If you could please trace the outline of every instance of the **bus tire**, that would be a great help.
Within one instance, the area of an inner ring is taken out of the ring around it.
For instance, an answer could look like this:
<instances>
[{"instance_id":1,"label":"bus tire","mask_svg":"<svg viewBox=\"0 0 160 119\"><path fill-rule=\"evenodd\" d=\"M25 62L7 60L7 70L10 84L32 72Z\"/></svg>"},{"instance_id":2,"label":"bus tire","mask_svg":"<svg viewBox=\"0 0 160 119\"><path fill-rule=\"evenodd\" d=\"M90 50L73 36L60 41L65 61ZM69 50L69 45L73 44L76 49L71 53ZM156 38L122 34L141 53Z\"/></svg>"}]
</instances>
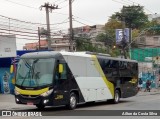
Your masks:
<instances>
[{"instance_id":1,"label":"bus tire","mask_svg":"<svg viewBox=\"0 0 160 119\"><path fill-rule=\"evenodd\" d=\"M119 103L120 99L120 94L119 90L115 90L114 99L109 100L109 102L115 104Z\"/></svg>"},{"instance_id":2,"label":"bus tire","mask_svg":"<svg viewBox=\"0 0 160 119\"><path fill-rule=\"evenodd\" d=\"M45 107L45 105L41 104L37 104L36 107L40 110L44 109Z\"/></svg>"},{"instance_id":3,"label":"bus tire","mask_svg":"<svg viewBox=\"0 0 160 119\"><path fill-rule=\"evenodd\" d=\"M114 96L113 103L117 104L118 103L119 103L120 98L120 94L119 90L116 90Z\"/></svg>"},{"instance_id":4,"label":"bus tire","mask_svg":"<svg viewBox=\"0 0 160 119\"><path fill-rule=\"evenodd\" d=\"M77 95L76 94L72 92L70 95L69 102L68 106L67 104L68 109L72 110L76 108L77 104Z\"/></svg>"}]
</instances>

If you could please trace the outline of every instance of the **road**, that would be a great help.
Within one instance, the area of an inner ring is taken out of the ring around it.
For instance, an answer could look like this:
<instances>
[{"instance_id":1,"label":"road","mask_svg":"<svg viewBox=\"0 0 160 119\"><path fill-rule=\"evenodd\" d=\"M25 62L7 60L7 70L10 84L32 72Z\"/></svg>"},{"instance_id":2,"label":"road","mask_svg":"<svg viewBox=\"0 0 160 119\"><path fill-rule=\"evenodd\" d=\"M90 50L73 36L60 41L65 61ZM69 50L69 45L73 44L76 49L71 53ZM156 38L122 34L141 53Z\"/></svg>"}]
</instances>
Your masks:
<instances>
[{"instance_id":1,"label":"road","mask_svg":"<svg viewBox=\"0 0 160 119\"><path fill-rule=\"evenodd\" d=\"M1 100L3 104L0 104L1 105L0 107L1 109L14 110L19 110L24 111L35 112L39 111L43 113L41 114L44 116L48 116L44 118L48 118L46 119L55 118L60 118L60 116L71 116L75 114L77 116L83 116L83 114L90 113L89 115L96 115L96 110L126 110L124 111L131 110L160 110L160 93L152 93L154 94L138 95L130 98L122 99L121 100L119 104L111 104L107 102L99 102L92 104L88 104L78 105L78 107L74 110L68 110L64 107L63 106L59 107L46 107L46 109L41 111L39 110L35 109L37 108L33 106L21 105L16 105L14 102L14 96L10 96L9 98ZM137 118L138 119L140 119L145 117L145 119L150 119L151 117L148 118L147 116L142 116ZM6 107L5 109L2 105L7 103L8 100L9 107L5 106ZM127 117L122 116L122 119L124 119ZM157 118L159 117L154 116L153 119ZM85 113L80 113L82 112L87 112ZM18 119L16 116L15 119ZM19 117L20 119L23 117ZM29 117L25 117L26 119ZM65 117L61 117L62 119ZM50 116L52 116L53 117L48 117ZM118 119L120 119L119 116ZM79 118L81 117L76 117ZM86 117L89 118L91 117ZM2 107L4 108L1 108Z\"/></svg>"},{"instance_id":2,"label":"road","mask_svg":"<svg viewBox=\"0 0 160 119\"><path fill-rule=\"evenodd\" d=\"M82 115L76 112L82 112L85 110L92 110L91 112L95 113L94 109L95 110L160 110L160 93L155 93L149 94L148 92L144 92L144 95L139 95L132 97L124 99L121 99L120 103L118 104L111 104L107 102L98 102L94 104L88 104L78 105L78 106L75 111L68 110L64 107L63 106L59 107L46 107L46 109L44 110L37 110L35 106L19 105L15 104L14 100L14 96L10 95L6 95L0 96L1 101L0 108L2 110L6 109L7 110L14 110L31 111L37 112L38 111L42 112L42 115L49 116L60 116L58 115L67 116L71 115L74 113L78 116ZM92 114L93 113L89 114L92 115ZM83 113L82 114L83 116Z\"/></svg>"}]
</instances>

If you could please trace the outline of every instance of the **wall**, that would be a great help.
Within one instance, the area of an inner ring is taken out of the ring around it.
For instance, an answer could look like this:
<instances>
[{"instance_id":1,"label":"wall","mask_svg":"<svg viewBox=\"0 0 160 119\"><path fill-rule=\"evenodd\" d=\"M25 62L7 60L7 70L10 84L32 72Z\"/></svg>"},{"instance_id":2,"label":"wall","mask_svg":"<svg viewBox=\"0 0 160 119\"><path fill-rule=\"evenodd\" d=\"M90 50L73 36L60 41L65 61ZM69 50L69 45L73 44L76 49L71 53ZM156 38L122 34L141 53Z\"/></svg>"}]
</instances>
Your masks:
<instances>
[{"instance_id":1,"label":"wall","mask_svg":"<svg viewBox=\"0 0 160 119\"><path fill-rule=\"evenodd\" d=\"M14 57L10 58L0 58L0 93L7 94L12 93L10 94L14 94L14 84L13 84L15 80L14 81L15 77L15 72L11 73L10 72L10 67L13 63L14 65L15 66L17 65L15 64L17 64L19 60L19 56L20 56L26 53L31 52L37 52L34 50L30 51L28 50L26 51L17 51L17 56L15 59ZM13 67L15 68L17 67Z\"/></svg>"}]
</instances>

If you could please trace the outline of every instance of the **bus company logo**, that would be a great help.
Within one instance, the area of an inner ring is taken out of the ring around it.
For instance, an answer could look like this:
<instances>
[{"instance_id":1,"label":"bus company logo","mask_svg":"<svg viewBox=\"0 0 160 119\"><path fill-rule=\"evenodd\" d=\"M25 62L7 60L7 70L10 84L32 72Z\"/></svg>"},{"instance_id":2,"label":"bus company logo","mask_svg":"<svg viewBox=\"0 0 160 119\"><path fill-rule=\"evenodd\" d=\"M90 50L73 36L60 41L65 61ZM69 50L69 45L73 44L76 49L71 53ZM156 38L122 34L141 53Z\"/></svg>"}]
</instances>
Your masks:
<instances>
[{"instance_id":1,"label":"bus company logo","mask_svg":"<svg viewBox=\"0 0 160 119\"><path fill-rule=\"evenodd\" d=\"M2 111L2 116L12 116L12 115L11 111Z\"/></svg>"},{"instance_id":2,"label":"bus company logo","mask_svg":"<svg viewBox=\"0 0 160 119\"><path fill-rule=\"evenodd\" d=\"M130 79L132 80L128 82L135 84L133 83L137 83L137 79L136 78L132 78L134 79Z\"/></svg>"}]
</instances>

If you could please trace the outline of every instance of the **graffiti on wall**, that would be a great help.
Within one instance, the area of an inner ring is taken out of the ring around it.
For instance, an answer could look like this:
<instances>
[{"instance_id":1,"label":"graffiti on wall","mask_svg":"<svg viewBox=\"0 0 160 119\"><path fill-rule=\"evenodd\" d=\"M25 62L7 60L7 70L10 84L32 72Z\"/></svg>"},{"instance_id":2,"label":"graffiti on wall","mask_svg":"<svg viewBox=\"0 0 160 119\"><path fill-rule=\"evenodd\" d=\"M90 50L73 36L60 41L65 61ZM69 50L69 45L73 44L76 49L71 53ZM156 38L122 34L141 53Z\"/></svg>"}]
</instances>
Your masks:
<instances>
[{"instance_id":1,"label":"graffiti on wall","mask_svg":"<svg viewBox=\"0 0 160 119\"><path fill-rule=\"evenodd\" d=\"M1 93L5 94L9 94L9 93L13 94L14 92L14 86L12 82L13 77L14 79L14 74L11 74L10 72L10 68L0 68L0 77L1 83L0 81L1 86L0 84L1 92Z\"/></svg>"}]
</instances>

